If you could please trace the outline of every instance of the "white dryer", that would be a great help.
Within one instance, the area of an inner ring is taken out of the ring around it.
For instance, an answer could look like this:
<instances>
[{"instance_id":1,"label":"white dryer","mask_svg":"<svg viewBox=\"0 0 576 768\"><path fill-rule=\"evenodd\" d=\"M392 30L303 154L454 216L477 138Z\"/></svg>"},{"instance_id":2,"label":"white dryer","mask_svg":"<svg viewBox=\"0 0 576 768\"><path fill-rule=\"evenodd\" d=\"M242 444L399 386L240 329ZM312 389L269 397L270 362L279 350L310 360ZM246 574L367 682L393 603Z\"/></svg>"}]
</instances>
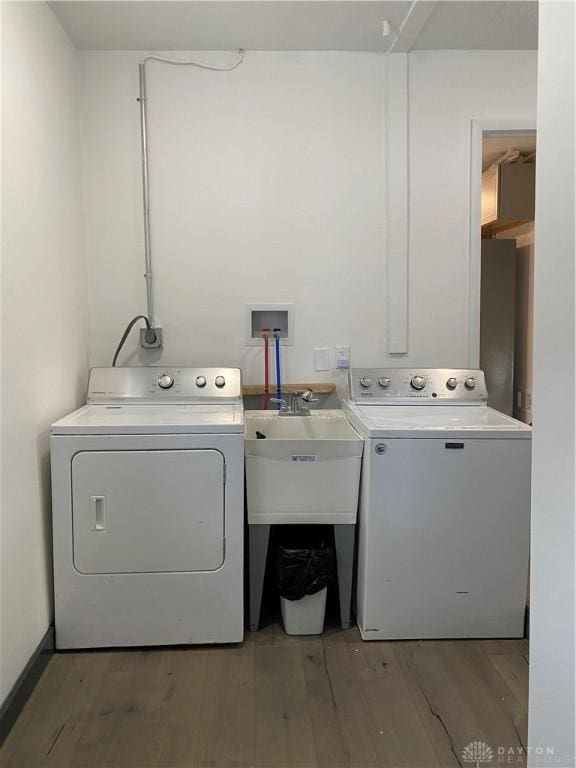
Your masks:
<instances>
[{"instance_id":1,"label":"white dryer","mask_svg":"<svg viewBox=\"0 0 576 768\"><path fill-rule=\"evenodd\" d=\"M529 555L531 427L487 407L487 394L482 370L355 369L350 372L350 399L343 404L350 422L365 437L360 502L356 616L363 639L396 639L518 637L523 636Z\"/></svg>"},{"instance_id":2,"label":"white dryer","mask_svg":"<svg viewBox=\"0 0 576 768\"><path fill-rule=\"evenodd\" d=\"M51 426L56 646L61 649L86 647L239 642L243 639L243 540L244 424L240 371L236 369L142 368L96 368L91 370L87 405Z\"/></svg>"}]
</instances>

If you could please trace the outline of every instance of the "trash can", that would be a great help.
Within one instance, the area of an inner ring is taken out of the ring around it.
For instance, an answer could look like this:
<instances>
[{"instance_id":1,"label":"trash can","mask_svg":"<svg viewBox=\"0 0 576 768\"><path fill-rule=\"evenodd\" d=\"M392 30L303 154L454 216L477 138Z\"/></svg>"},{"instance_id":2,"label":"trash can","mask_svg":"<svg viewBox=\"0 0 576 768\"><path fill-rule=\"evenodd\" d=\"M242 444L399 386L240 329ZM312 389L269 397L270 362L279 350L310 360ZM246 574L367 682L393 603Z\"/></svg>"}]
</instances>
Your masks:
<instances>
[{"instance_id":1,"label":"trash can","mask_svg":"<svg viewBox=\"0 0 576 768\"><path fill-rule=\"evenodd\" d=\"M334 578L334 553L332 547L321 546L299 548L279 547L277 559L277 583L281 601L281 609L285 632L290 635L304 635L321 634L323 630L326 602L327 588Z\"/></svg>"},{"instance_id":2,"label":"trash can","mask_svg":"<svg viewBox=\"0 0 576 768\"><path fill-rule=\"evenodd\" d=\"M281 595L281 611L285 632L290 635L315 635L322 634L323 630L325 614L327 587L312 595L307 595L298 600L289 600Z\"/></svg>"}]
</instances>

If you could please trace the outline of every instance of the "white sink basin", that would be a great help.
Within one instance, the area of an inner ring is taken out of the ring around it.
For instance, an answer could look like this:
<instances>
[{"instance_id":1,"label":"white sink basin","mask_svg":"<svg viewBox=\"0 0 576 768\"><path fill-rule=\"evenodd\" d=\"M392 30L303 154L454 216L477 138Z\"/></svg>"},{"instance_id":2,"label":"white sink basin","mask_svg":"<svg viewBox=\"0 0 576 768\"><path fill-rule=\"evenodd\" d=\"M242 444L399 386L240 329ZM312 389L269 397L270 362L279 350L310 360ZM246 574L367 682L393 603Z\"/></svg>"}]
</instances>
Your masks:
<instances>
[{"instance_id":1,"label":"white sink basin","mask_svg":"<svg viewBox=\"0 0 576 768\"><path fill-rule=\"evenodd\" d=\"M344 413L338 410L311 411L308 417L279 416L275 411L246 411L246 437L245 441L248 520L250 524L323 523L354 523L356 519L363 440L349 424ZM266 437L261 439L256 436L257 431Z\"/></svg>"}]
</instances>

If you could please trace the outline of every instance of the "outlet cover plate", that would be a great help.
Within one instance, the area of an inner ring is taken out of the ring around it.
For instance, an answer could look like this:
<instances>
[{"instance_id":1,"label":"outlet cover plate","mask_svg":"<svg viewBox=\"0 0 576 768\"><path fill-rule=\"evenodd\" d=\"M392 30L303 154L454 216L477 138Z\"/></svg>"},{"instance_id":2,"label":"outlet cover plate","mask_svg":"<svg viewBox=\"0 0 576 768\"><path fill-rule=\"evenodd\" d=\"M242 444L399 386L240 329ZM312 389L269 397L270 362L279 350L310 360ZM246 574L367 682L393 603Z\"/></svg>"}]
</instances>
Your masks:
<instances>
[{"instance_id":1,"label":"outlet cover plate","mask_svg":"<svg viewBox=\"0 0 576 768\"><path fill-rule=\"evenodd\" d=\"M335 346L335 368L337 369L344 370L350 368L350 362L351 350L350 346L347 345Z\"/></svg>"}]
</instances>

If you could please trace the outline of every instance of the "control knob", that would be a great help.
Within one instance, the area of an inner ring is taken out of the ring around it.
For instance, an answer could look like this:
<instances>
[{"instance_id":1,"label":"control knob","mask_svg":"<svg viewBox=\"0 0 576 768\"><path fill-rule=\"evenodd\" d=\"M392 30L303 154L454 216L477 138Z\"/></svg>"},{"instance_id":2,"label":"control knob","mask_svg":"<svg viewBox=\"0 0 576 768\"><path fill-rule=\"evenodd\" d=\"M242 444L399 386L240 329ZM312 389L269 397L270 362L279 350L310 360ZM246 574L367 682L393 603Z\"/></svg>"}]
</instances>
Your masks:
<instances>
[{"instance_id":1,"label":"control knob","mask_svg":"<svg viewBox=\"0 0 576 768\"><path fill-rule=\"evenodd\" d=\"M470 390L476 389L475 388L477 383L475 377L470 377L466 378L465 383L465 387Z\"/></svg>"},{"instance_id":2,"label":"control knob","mask_svg":"<svg viewBox=\"0 0 576 768\"><path fill-rule=\"evenodd\" d=\"M371 386L372 380L368 377L363 377L360 379L360 383L361 387L365 388L369 388Z\"/></svg>"},{"instance_id":3,"label":"control knob","mask_svg":"<svg viewBox=\"0 0 576 768\"><path fill-rule=\"evenodd\" d=\"M158 386L163 389L168 389L172 387L174 383L174 378L167 374L163 374L158 380Z\"/></svg>"},{"instance_id":4,"label":"control knob","mask_svg":"<svg viewBox=\"0 0 576 768\"><path fill-rule=\"evenodd\" d=\"M202 388L206 386L206 378L203 376L197 376L195 382L197 387Z\"/></svg>"},{"instance_id":5,"label":"control knob","mask_svg":"<svg viewBox=\"0 0 576 768\"><path fill-rule=\"evenodd\" d=\"M389 387L390 383L390 379L387 377L381 377L378 379L378 383L380 387L385 388Z\"/></svg>"},{"instance_id":6,"label":"control knob","mask_svg":"<svg viewBox=\"0 0 576 768\"><path fill-rule=\"evenodd\" d=\"M215 378L215 383L216 387L221 388L225 386L225 377L220 375Z\"/></svg>"},{"instance_id":7,"label":"control knob","mask_svg":"<svg viewBox=\"0 0 576 768\"><path fill-rule=\"evenodd\" d=\"M410 383L413 389L422 390L426 386L426 382L425 377L418 375L412 377Z\"/></svg>"},{"instance_id":8,"label":"control knob","mask_svg":"<svg viewBox=\"0 0 576 768\"><path fill-rule=\"evenodd\" d=\"M446 383L446 387L450 390L455 390L458 384L457 378L453 377L449 377Z\"/></svg>"}]
</instances>

